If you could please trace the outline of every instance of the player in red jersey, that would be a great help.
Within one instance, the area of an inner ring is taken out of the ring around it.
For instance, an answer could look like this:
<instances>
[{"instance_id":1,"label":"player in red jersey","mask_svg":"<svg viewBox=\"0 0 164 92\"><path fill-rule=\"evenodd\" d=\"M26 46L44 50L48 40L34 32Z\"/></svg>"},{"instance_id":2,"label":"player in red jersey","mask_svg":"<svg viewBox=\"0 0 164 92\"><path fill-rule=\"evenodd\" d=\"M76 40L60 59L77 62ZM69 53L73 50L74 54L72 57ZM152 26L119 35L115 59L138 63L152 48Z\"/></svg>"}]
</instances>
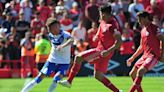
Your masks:
<instances>
[{"instance_id":1,"label":"player in red jersey","mask_svg":"<svg viewBox=\"0 0 164 92\"><path fill-rule=\"evenodd\" d=\"M138 20L141 26L142 24L143 28L141 31L141 40L140 45L137 50L127 61L127 65L130 66L131 66L131 64L137 56L138 57L142 52L143 54L140 59L136 62L133 68L130 73L131 78L132 76L133 81L133 85L131 87L129 92L134 92L136 89L139 92L143 92L141 85L142 78L144 74L155 66L158 62L158 60L164 61L164 48L163 50L164 44L164 37L157 26L151 23L150 14L144 11L138 13ZM160 41L162 41L162 50L160 53Z\"/></svg>"},{"instance_id":2,"label":"player in red jersey","mask_svg":"<svg viewBox=\"0 0 164 92\"><path fill-rule=\"evenodd\" d=\"M115 18L114 17L111 13L112 9L110 4L106 4L106 5L101 6L99 10L100 12L101 21L100 24L99 29L95 37L94 38L95 41L99 39L99 42L97 47L93 49L90 49L86 51L80 53L75 57L73 66L72 67L67 80L60 81L59 84L60 84L67 87L71 87L71 84L74 78L80 69L82 61L86 61L94 64L94 77L99 81L102 83L108 88L114 92L120 92L118 88L114 86L114 84L104 76L104 72L105 74L107 71L108 64L109 60L112 56L114 51L120 47L122 40L121 41L121 36L120 27L119 27L117 22Z\"/></svg>"}]
</instances>

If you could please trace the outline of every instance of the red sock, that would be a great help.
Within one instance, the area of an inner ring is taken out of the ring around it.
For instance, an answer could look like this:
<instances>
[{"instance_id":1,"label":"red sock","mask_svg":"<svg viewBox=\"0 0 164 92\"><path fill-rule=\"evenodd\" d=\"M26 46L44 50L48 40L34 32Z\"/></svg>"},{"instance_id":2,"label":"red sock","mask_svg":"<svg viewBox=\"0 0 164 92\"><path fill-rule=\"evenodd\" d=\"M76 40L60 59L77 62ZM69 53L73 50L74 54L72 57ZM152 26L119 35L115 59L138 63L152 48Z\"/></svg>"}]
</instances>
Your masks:
<instances>
[{"instance_id":1,"label":"red sock","mask_svg":"<svg viewBox=\"0 0 164 92\"><path fill-rule=\"evenodd\" d=\"M119 92L119 89L114 86L108 79L104 77L102 81L101 81L106 87L110 89L114 92Z\"/></svg>"},{"instance_id":2,"label":"red sock","mask_svg":"<svg viewBox=\"0 0 164 92\"><path fill-rule=\"evenodd\" d=\"M139 87L138 85L137 91L139 92L143 92L141 85Z\"/></svg>"},{"instance_id":3,"label":"red sock","mask_svg":"<svg viewBox=\"0 0 164 92\"><path fill-rule=\"evenodd\" d=\"M75 60L75 62L72 67L68 77L68 80L71 84L73 80L76 75L79 71L81 67L81 64L78 64Z\"/></svg>"},{"instance_id":4,"label":"red sock","mask_svg":"<svg viewBox=\"0 0 164 92\"><path fill-rule=\"evenodd\" d=\"M139 87L138 85L137 91L139 92L143 92L141 85ZM133 82L134 80L136 79L132 77Z\"/></svg>"},{"instance_id":5,"label":"red sock","mask_svg":"<svg viewBox=\"0 0 164 92\"><path fill-rule=\"evenodd\" d=\"M134 81L134 84L131 86L130 91L131 92L133 92L137 89L138 92L142 92L141 84L142 78L143 77L136 77Z\"/></svg>"}]
</instances>

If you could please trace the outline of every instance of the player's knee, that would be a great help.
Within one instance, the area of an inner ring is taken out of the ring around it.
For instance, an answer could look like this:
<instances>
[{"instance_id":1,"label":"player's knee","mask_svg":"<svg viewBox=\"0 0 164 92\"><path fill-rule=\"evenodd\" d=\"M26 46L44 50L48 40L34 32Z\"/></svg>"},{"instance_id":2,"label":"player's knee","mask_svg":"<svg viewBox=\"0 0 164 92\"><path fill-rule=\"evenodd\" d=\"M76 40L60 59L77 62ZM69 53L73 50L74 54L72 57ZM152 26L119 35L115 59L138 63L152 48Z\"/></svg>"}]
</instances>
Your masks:
<instances>
[{"instance_id":1,"label":"player's knee","mask_svg":"<svg viewBox=\"0 0 164 92\"><path fill-rule=\"evenodd\" d=\"M83 59L80 55L76 55L78 56L75 56L75 60L77 63L81 63L83 60Z\"/></svg>"},{"instance_id":2,"label":"player's knee","mask_svg":"<svg viewBox=\"0 0 164 92\"><path fill-rule=\"evenodd\" d=\"M98 73L94 72L94 77L97 78L97 74Z\"/></svg>"},{"instance_id":3,"label":"player's knee","mask_svg":"<svg viewBox=\"0 0 164 92\"><path fill-rule=\"evenodd\" d=\"M57 76L55 77L54 77L53 81L56 82L60 81L63 77Z\"/></svg>"},{"instance_id":4,"label":"player's knee","mask_svg":"<svg viewBox=\"0 0 164 92\"><path fill-rule=\"evenodd\" d=\"M36 82L39 83L40 83L45 76L44 74L39 74L35 79Z\"/></svg>"},{"instance_id":5,"label":"player's knee","mask_svg":"<svg viewBox=\"0 0 164 92\"><path fill-rule=\"evenodd\" d=\"M130 71L129 76L132 76L130 77L135 78L137 73L138 68L137 70L137 68L134 68Z\"/></svg>"},{"instance_id":6,"label":"player's knee","mask_svg":"<svg viewBox=\"0 0 164 92\"><path fill-rule=\"evenodd\" d=\"M143 76L146 71L146 69L142 68L137 71L137 76Z\"/></svg>"},{"instance_id":7,"label":"player's knee","mask_svg":"<svg viewBox=\"0 0 164 92\"><path fill-rule=\"evenodd\" d=\"M99 79L100 73L98 71L94 71L94 77L97 79Z\"/></svg>"},{"instance_id":8,"label":"player's knee","mask_svg":"<svg viewBox=\"0 0 164 92\"><path fill-rule=\"evenodd\" d=\"M129 74L129 76L133 77L131 76L133 76L133 72L131 71Z\"/></svg>"},{"instance_id":9,"label":"player's knee","mask_svg":"<svg viewBox=\"0 0 164 92\"><path fill-rule=\"evenodd\" d=\"M42 80L43 79L39 76L38 75L35 79L36 83L40 83Z\"/></svg>"}]
</instances>

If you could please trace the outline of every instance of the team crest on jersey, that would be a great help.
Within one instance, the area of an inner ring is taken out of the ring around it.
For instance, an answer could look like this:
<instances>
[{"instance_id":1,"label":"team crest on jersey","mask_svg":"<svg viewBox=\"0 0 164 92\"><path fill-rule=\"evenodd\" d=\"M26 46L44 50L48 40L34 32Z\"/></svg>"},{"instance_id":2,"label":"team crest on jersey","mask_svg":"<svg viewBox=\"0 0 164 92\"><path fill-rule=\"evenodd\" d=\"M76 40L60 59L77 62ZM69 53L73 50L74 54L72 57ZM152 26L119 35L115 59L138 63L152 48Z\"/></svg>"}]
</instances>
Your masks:
<instances>
[{"instance_id":1,"label":"team crest on jersey","mask_svg":"<svg viewBox=\"0 0 164 92\"><path fill-rule=\"evenodd\" d=\"M103 27L103 32L105 32L109 29L106 27L104 29Z\"/></svg>"},{"instance_id":2,"label":"team crest on jersey","mask_svg":"<svg viewBox=\"0 0 164 92\"><path fill-rule=\"evenodd\" d=\"M64 39L64 34L62 32L61 35L60 33L58 37L55 37L51 34L49 34L49 37L51 41L54 45L59 45L63 43Z\"/></svg>"},{"instance_id":3,"label":"team crest on jersey","mask_svg":"<svg viewBox=\"0 0 164 92\"><path fill-rule=\"evenodd\" d=\"M150 33L147 31L146 32L146 36L149 36Z\"/></svg>"}]
</instances>

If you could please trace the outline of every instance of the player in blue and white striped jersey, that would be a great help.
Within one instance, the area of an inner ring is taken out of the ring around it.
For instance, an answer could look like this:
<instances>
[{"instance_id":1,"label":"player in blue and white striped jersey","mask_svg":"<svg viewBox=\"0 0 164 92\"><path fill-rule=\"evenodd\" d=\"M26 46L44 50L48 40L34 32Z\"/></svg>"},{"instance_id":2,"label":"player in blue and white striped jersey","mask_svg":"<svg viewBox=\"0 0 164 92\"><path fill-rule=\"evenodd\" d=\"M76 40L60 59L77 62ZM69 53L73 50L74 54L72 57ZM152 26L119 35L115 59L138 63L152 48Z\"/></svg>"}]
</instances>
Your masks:
<instances>
[{"instance_id":1,"label":"player in blue and white striped jersey","mask_svg":"<svg viewBox=\"0 0 164 92\"><path fill-rule=\"evenodd\" d=\"M45 64L36 78L29 83L23 88L21 92L27 92L31 89L37 84L41 82L44 77L49 76L50 76L50 74L54 72L56 73L53 79L53 82L50 87L48 91L49 92L53 92L57 85L57 82L62 79L69 67L70 62L71 50L71 44L73 43L73 39L70 34L65 31L61 30L60 28L60 24L57 20L53 18L49 18L46 23L47 28L48 32L48 36L52 46L51 51L46 63Z\"/></svg>"}]
</instances>

